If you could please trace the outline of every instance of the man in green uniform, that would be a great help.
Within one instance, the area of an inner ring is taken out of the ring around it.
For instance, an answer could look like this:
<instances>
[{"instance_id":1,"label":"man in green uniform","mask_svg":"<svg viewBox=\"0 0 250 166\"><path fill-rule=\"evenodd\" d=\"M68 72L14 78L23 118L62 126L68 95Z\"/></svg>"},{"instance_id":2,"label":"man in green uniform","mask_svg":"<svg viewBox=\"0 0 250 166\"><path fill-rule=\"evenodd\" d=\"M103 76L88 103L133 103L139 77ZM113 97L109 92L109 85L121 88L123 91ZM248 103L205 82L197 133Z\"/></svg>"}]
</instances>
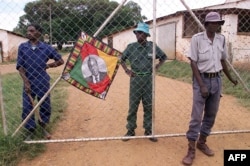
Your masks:
<instances>
[{"instance_id":1,"label":"man in green uniform","mask_svg":"<svg viewBox=\"0 0 250 166\"><path fill-rule=\"evenodd\" d=\"M121 58L121 64L126 73L130 78L129 108L127 119L127 123L126 127L128 131L125 136L135 136L135 131L134 131L137 127L136 121L137 119L137 113L140 102L142 100L144 115L143 126L145 130L144 135L149 136L147 135L152 135L152 63L153 61L152 57L153 53L153 42L147 41L147 39L150 35L149 31L149 27L147 24L140 22L142 23L138 23L137 27L134 31L135 35L136 35L137 41L130 44L129 43L126 49L125 49ZM159 63L155 66L156 70L164 63L167 58L166 54L156 45L156 59L159 59ZM130 64L131 69L127 69L126 60L128 60ZM155 142L158 140L155 138L150 138L151 141ZM123 141L127 141L130 139L123 139Z\"/></svg>"}]
</instances>

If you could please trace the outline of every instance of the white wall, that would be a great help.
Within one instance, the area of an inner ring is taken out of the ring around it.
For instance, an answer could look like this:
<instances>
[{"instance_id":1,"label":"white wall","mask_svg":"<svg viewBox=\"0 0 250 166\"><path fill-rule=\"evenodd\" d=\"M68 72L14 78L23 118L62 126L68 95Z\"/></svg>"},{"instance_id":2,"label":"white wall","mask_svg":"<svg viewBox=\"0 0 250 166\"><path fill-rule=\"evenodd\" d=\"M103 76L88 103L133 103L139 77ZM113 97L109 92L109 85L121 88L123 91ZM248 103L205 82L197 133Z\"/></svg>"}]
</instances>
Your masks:
<instances>
[{"instance_id":1,"label":"white wall","mask_svg":"<svg viewBox=\"0 0 250 166\"><path fill-rule=\"evenodd\" d=\"M15 35L11 33L8 33L8 53L7 57L8 56L6 60L16 60L17 58L17 54L19 45L22 43L27 41L29 39L19 36Z\"/></svg>"},{"instance_id":2,"label":"white wall","mask_svg":"<svg viewBox=\"0 0 250 166\"><path fill-rule=\"evenodd\" d=\"M133 33L133 29L128 29L128 30L118 33L113 36L113 48L117 49L118 51L123 52L127 45L132 42L135 42L136 40L135 34ZM105 38L104 37L103 42L107 43L107 38Z\"/></svg>"},{"instance_id":3,"label":"white wall","mask_svg":"<svg viewBox=\"0 0 250 166\"><path fill-rule=\"evenodd\" d=\"M166 42L171 43L171 46L169 45L165 47L164 44L161 46L164 46L160 48L169 56L168 54L170 54L171 59L175 59L175 51L175 45L176 41L175 36L175 30L177 29L170 29L167 27L171 24L174 24L179 21L177 17L166 20L160 21L157 23L156 32L156 44L158 45L162 45L158 43L161 42ZM118 51L123 52L128 44L136 41L137 40L135 35L132 31L136 28L131 28L113 35L113 48L117 49ZM162 39L162 35L160 33L163 26L166 31L166 27L169 31L173 31L171 32L167 32L171 34L171 39ZM149 25L150 29L150 32L151 36L147 38L148 41L152 41L153 39L153 29L152 24ZM103 38L102 42L107 43L108 38ZM170 41L165 41L167 40L172 40Z\"/></svg>"},{"instance_id":4,"label":"white wall","mask_svg":"<svg viewBox=\"0 0 250 166\"><path fill-rule=\"evenodd\" d=\"M211 9L218 9L233 8L238 8L245 9L249 9L250 3L250 1L248 0L240 0L242 1L238 0L238 1L233 0L229 0L229 1L233 1L232 2L221 4L223 5L216 5L207 7L208 10L208 8Z\"/></svg>"},{"instance_id":5,"label":"white wall","mask_svg":"<svg viewBox=\"0 0 250 166\"><path fill-rule=\"evenodd\" d=\"M250 42L250 36L248 35L241 34L237 34L237 32L238 16L235 14L231 14L229 15L223 16L224 21L225 19L225 23L222 27L222 34L224 34L226 39L226 43L229 49L230 49L229 53L231 52L232 59L234 63L241 62L250 62L250 50L249 46Z\"/></svg>"},{"instance_id":6,"label":"white wall","mask_svg":"<svg viewBox=\"0 0 250 166\"><path fill-rule=\"evenodd\" d=\"M250 36L241 34L237 34L238 15L234 14L229 14L227 15L222 15L222 19L225 20L225 23L222 27L222 33L226 38L226 43L231 53L230 55L233 57L233 62L245 61L250 62L250 47L249 49L250 41ZM189 61L186 57L189 51L190 43L191 38L183 38L183 34L184 20L182 15L177 16L162 20L157 22L157 26L159 26L173 22L176 23L176 27L175 31L176 35L175 37L176 45L176 59L185 61ZM128 30L118 33L113 36L113 47L118 50L122 52L125 48L127 44L136 41L135 35L132 33L133 29L128 29ZM245 8L250 6L250 0L246 1L242 0L241 3L234 3L227 5L221 7L225 8L232 6L235 7L240 7ZM156 33L156 43L161 40L157 39L162 36ZM151 31L151 37L147 39L152 41L152 33ZM150 25L150 32L152 29L152 25ZM107 42L107 38L102 41ZM218 9L218 6L214 7L214 8Z\"/></svg>"},{"instance_id":7,"label":"white wall","mask_svg":"<svg viewBox=\"0 0 250 166\"><path fill-rule=\"evenodd\" d=\"M3 54L1 58L0 56L0 62L1 64L2 58L3 58L8 56L7 51L8 53L8 40L7 31L1 30L0 31L0 41L2 44L2 50Z\"/></svg>"},{"instance_id":8,"label":"white wall","mask_svg":"<svg viewBox=\"0 0 250 166\"><path fill-rule=\"evenodd\" d=\"M17 53L18 47L22 42L27 41L27 39L23 37L19 36L4 30L0 30L0 40L2 43L2 45L3 57L2 57L4 61L7 60L15 60L17 56ZM1 57L0 59L1 61Z\"/></svg>"}]
</instances>

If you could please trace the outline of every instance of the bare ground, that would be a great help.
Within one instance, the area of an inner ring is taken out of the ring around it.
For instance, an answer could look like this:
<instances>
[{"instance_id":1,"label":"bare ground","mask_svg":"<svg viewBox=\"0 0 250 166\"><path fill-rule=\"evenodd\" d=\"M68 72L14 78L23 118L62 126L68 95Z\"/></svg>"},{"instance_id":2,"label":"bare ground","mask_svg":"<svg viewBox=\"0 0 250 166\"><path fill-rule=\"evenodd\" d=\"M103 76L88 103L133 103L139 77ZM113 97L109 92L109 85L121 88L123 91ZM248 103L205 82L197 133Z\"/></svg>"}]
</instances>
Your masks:
<instances>
[{"instance_id":1,"label":"bare ground","mask_svg":"<svg viewBox=\"0 0 250 166\"><path fill-rule=\"evenodd\" d=\"M181 161L187 150L187 141L184 135L176 136L167 133L184 133L187 129L190 116L192 97L191 85L165 78L156 76L156 95L155 132L159 140L156 144L146 139L134 139L127 142L124 142L119 139L113 139L101 141L88 141L72 142L50 143L46 144L47 150L43 154L32 160L23 159L18 166L69 166L73 165L78 166L161 166L165 165L174 166L182 165ZM59 140L75 138L104 137L122 137L126 131L125 127L128 104L128 89L129 79L120 68L105 101L92 97L84 93L72 86L68 87L69 96L67 100L68 106L64 115L55 130L53 130L53 135L52 139ZM193 165L200 166L223 166L223 149L250 149L250 133L236 133L234 134L214 134L209 137L208 143L215 152L215 156L208 157L197 151L195 160ZM250 129L249 119L250 117L250 112L240 106L235 98L224 95L221 101L221 107L214 127L214 131ZM135 133L139 136L144 134L141 123L142 109L140 106L138 114L138 127ZM1 74L9 72L16 72L13 65L0 65ZM51 72L61 69L52 69ZM165 93L160 93L164 90Z\"/></svg>"}]
</instances>

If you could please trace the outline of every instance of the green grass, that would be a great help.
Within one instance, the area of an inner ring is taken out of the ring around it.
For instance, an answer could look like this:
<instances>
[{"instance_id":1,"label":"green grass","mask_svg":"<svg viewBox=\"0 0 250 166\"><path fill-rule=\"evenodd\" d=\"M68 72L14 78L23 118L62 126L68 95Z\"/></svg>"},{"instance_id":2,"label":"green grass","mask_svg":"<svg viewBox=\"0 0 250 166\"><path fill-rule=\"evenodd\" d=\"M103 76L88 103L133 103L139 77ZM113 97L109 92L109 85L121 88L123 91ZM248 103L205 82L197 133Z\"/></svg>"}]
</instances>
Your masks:
<instances>
[{"instance_id":1,"label":"green grass","mask_svg":"<svg viewBox=\"0 0 250 166\"><path fill-rule=\"evenodd\" d=\"M3 136L1 133L0 138L0 145L1 143L0 150L0 165L3 166L13 165L17 165L20 160L24 157L28 159L31 159L44 152L45 148L46 147L42 144L29 144L23 143L23 139L22 139L19 137Z\"/></svg>"},{"instance_id":2,"label":"green grass","mask_svg":"<svg viewBox=\"0 0 250 166\"><path fill-rule=\"evenodd\" d=\"M163 76L185 82L190 83L192 83L192 71L189 63L173 60L174 61L169 61L163 64L157 73L158 75ZM223 93L226 94L231 95L237 98L239 102L240 103L245 107L249 109L250 108L250 104L249 99L250 101L250 95L244 88L240 82L238 80L239 84L237 86L233 86L233 84L229 81L225 75L223 75ZM249 76L250 69L249 65L244 65L249 67L244 67L241 65L239 65L235 67L236 70L240 76L244 76L244 82L247 86L249 89L250 85L250 74ZM237 78L235 74L229 69L231 73L231 75L235 78Z\"/></svg>"},{"instance_id":3,"label":"green grass","mask_svg":"<svg viewBox=\"0 0 250 166\"><path fill-rule=\"evenodd\" d=\"M2 90L4 98L4 106L6 114L7 124L8 130L8 134L9 135L5 136L3 130L2 123L1 121L0 128L0 165L16 165L20 159L24 157L30 159L34 158L43 152L46 148L44 144L27 144L23 142L23 136L19 133L23 132L22 130L13 137L11 136L16 129L21 123L22 97L22 80L18 73L14 73L12 74L6 74L1 77L2 83ZM55 87L51 92L52 112L51 121L49 127L52 131L56 124L65 109L66 109L67 105L66 103L67 95L65 87L69 85L64 81L59 81ZM53 84L55 80L58 76L54 74L51 74L51 84ZM2 117L0 115L1 119L2 121Z\"/></svg>"},{"instance_id":4,"label":"green grass","mask_svg":"<svg viewBox=\"0 0 250 166\"><path fill-rule=\"evenodd\" d=\"M2 122L0 125L0 165L16 165L21 158L23 157L32 159L42 153L46 148L44 144L29 144L23 143L23 139L19 137L4 136L2 129ZM6 112L11 115L17 119L12 119L8 118L12 126L16 126L20 124L21 108L22 108L21 104L22 82L21 77L17 74L8 74L1 77L3 89L4 101ZM192 72L189 64L184 62L176 61L168 61L160 68L157 74L166 77L189 83L192 83ZM57 123L66 107L67 107L66 102L67 94L64 87L70 85L64 81L60 81L51 92L52 110L52 114L50 127L52 131ZM232 85L224 76L223 79L223 93L235 96L243 106L250 108L250 104L249 102L250 96L244 89L241 85L234 87ZM240 75L244 75L244 79L247 83L249 88L250 77L248 68L240 71L241 67L236 68ZM58 78L55 74L51 74L52 79L51 84ZM9 129L12 133L16 128L8 126L8 131ZM17 116L13 116L14 115L19 115Z\"/></svg>"},{"instance_id":5,"label":"green grass","mask_svg":"<svg viewBox=\"0 0 250 166\"><path fill-rule=\"evenodd\" d=\"M174 79L185 82L190 83L192 82L192 72L189 64L188 63L174 60L175 61L169 61L163 64L159 69L157 73L159 75L164 76L169 78Z\"/></svg>"}]
</instances>

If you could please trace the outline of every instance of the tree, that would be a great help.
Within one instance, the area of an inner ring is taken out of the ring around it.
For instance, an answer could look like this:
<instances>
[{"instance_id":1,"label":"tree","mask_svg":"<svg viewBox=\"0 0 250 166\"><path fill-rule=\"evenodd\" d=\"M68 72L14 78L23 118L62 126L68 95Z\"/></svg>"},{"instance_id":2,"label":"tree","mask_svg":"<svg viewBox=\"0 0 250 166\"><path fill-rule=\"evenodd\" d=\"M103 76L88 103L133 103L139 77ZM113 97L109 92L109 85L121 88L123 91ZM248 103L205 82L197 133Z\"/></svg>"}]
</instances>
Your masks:
<instances>
[{"instance_id":1,"label":"tree","mask_svg":"<svg viewBox=\"0 0 250 166\"><path fill-rule=\"evenodd\" d=\"M17 26L14 30L16 32L24 35L26 31L27 24L36 22L40 24L44 29L44 34L50 34L50 30L52 29L53 42L57 42L62 43L68 41L74 41L82 30L90 35L94 35L94 34L110 14L116 9L119 4L117 2L106 0L41 0L38 1L32 2L27 3L24 9L25 14L19 18L19 22ZM97 37L102 39L102 37L122 30L135 25L140 21L146 20L146 17L141 15L141 8L136 2L130 1L119 10L116 14L104 28Z\"/></svg>"}]
</instances>

